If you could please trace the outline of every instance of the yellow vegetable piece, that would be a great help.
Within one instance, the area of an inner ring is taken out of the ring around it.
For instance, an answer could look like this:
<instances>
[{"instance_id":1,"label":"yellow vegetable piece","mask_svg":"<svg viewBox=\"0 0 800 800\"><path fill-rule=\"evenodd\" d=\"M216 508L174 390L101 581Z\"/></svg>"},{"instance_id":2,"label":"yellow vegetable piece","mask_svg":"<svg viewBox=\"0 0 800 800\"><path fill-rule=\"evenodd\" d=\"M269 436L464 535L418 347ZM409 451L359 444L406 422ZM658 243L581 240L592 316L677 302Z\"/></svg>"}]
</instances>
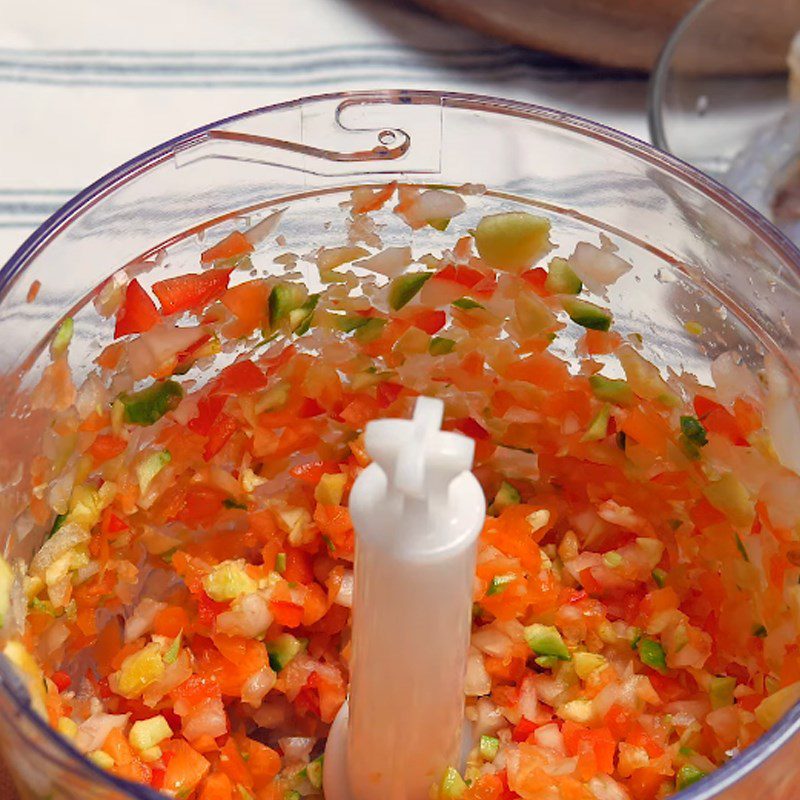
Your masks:
<instances>
[{"instance_id":1,"label":"yellow vegetable piece","mask_svg":"<svg viewBox=\"0 0 800 800\"><path fill-rule=\"evenodd\" d=\"M343 473L336 474L324 474L315 489L315 498L317 502L326 505L341 505L345 486L347 481L347 476Z\"/></svg>"},{"instance_id":2,"label":"yellow vegetable piece","mask_svg":"<svg viewBox=\"0 0 800 800\"><path fill-rule=\"evenodd\" d=\"M78 725L73 720L68 717L59 717L57 724L57 729L59 733L66 738L70 739L74 739L78 731Z\"/></svg>"},{"instance_id":3,"label":"yellow vegetable piece","mask_svg":"<svg viewBox=\"0 0 800 800\"><path fill-rule=\"evenodd\" d=\"M603 656L598 654L586 652L574 652L573 657L574 665L576 673L581 680L585 680L595 671L606 666L607 662Z\"/></svg>"},{"instance_id":4,"label":"yellow vegetable piece","mask_svg":"<svg viewBox=\"0 0 800 800\"><path fill-rule=\"evenodd\" d=\"M165 667L158 644L152 643L125 659L117 675L117 693L129 699L140 696L145 689L160 679L165 671Z\"/></svg>"},{"instance_id":5,"label":"yellow vegetable piece","mask_svg":"<svg viewBox=\"0 0 800 800\"><path fill-rule=\"evenodd\" d=\"M139 720L132 725L129 735L129 740L132 746L138 750L143 751L153 748L161 742L172 736L172 730L167 721L163 715L159 715L145 720Z\"/></svg>"},{"instance_id":6,"label":"yellow vegetable piece","mask_svg":"<svg viewBox=\"0 0 800 800\"><path fill-rule=\"evenodd\" d=\"M775 723L793 706L800 701L800 681L789 685L769 696L755 709L755 717L761 728L768 729Z\"/></svg>"},{"instance_id":7,"label":"yellow vegetable piece","mask_svg":"<svg viewBox=\"0 0 800 800\"><path fill-rule=\"evenodd\" d=\"M515 273L523 271L548 252L553 247L549 239L550 223L547 218L535 216L527 212L508 212L485 216L478 225L474 233L475 242L480 255L491 267Z\"/></svg>"},{"instance_id":8,"label":"yellow vegetable piece","mask_svg":"<svg viewBox=\"0 0 800 800\"><path fill-rule=\"evenodd\" d=\"M239 561L226 561L216 566L203 580L203 586L209 597L218 602L232 600L241 595L255 592L258 584L245 572L243 559Z\"/></svg>"},{"instance_id":9,"label":"yellow vegetable piece","mask_svg":"<svg viewBox=\"0 0 800 800\"><path fill-rule=\"evenodd\" d=\"M9 641L2 652L17 669L30 694L32 706L40 715L45 716L45 701L46 697L43 674L35 659L19 641Z\"/></svg>"},{"instance_id":10,"label":"yellow vegetable piece","mask_svg":"<svg viewBox=\"0 0 800 800\"><path fill-rule=\"evenodd\" d=\"M94 762L98 766L103 769L108 770L112 769L115 763L113 758L102 750L96 750L88 754L88 758Z\"/></svg>"}]
</instances>

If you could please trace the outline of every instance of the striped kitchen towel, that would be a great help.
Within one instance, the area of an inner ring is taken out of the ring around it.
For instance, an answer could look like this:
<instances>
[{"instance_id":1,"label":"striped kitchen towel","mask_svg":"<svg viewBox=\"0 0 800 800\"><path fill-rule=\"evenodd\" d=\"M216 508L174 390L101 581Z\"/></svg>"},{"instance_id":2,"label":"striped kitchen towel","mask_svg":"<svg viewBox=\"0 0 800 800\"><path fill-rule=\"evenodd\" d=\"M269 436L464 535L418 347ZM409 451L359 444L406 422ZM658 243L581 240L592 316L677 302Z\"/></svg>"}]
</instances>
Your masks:
<instances>
[{"instance_id":1,"label":"striped kitchen towel","mask_svg":"<svg viewBox=\"0 0 800 800\"><path fill-rule=\"evenodd\" d=\"M121 162L177 133L246 109L309 94L335 90L396 87L461 90L505 96L560 108L589 116L644 138L644 80L639 76L570 63L566 60L501 43L438 20L407 3L370 0L139 0L136 4L105 0L16 2L0 0L0 102L5 122L0 128L0 265L41 221L75 192Z\"/></svg>"}]
</instances>

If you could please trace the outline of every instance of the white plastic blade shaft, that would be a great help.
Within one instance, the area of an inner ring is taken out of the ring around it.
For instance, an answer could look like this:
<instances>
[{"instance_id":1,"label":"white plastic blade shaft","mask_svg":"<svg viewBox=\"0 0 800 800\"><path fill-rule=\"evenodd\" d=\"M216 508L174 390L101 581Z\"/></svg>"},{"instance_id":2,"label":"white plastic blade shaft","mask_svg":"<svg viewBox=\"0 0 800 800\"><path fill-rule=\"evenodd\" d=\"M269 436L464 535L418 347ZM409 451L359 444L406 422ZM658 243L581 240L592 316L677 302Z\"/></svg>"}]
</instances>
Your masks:
<instances>
[{"instance_id":1,"label":"white plastic blade shaft","mask_svg":"<svg viewBox=\"0 0 800 800\"><path fill-rule=\"evenodd\" d=\"M350 510L356 533L356 553L351 682L346 747L329 741L325 780L326 796L331 800L427 800L431 785L439 780L448 766L459 764L464 710L464 683L469 639L477 537L484 523L485 502L481 487L471 472L474 442L461 434L440 431L444 407L441 401L419 397L412 420L378 420L367 426L366 447L374 461L358 478L351 493ZM346 748L346 771L329 762ZM333 786L346 774L348 787Z\"/></svg>"}]
</instances>

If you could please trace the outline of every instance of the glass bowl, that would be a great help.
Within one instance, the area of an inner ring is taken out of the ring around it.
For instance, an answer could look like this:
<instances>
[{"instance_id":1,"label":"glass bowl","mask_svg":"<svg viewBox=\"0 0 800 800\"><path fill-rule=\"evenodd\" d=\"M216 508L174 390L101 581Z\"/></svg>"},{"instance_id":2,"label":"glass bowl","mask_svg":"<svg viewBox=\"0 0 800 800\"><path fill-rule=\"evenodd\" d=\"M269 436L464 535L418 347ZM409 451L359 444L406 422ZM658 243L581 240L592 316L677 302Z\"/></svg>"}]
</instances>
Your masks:
<instances>
[{"instance_id":1,"label":"glass bowl","mask_svg":"<svg viewBox=\"0 0 800 800\"><path fill-rule=\"evenodd\" d=\"M726 184L765 215L783 225L795 241L800 241L800 226L784 219L776 205L786 184L794 179L800 154L800 124L797 112L791 113L788 60L793 38L800 30L800 5L792 0L766 0L757 4L736 0L701 0L680 22L666 44L652 73L648 101L648 116L651 139L656 146L692 164ZM697 57L698 51L704 53L702 64ZM731 38L731 29L741 32ZM796 58L800 70L800 49Z\"/></svg>"},{"instance_id":2,"label":"glass bowl","mask_svg":"<svg viewBox=\"0 0 800 800\"><path fill-rule=\"evenodd\" d=\"M489 210L531 208L552 218L561 249L568 252L577 241L608 235L635 268L611 289L617 329L624 334L645 333L644 355L661 365L691 371L708 383L712 358L731 349L755 369L769 356L797 383L800 372L796 333L800 328L800 253L771 225L726 189L675 159L611 129L555 111L506 100L471 95L412 91L373 91L313 97L245 113L184 134L136 158L88 187L43 224L0 271L0 431L0 522L6 556L28 558L45 534L27 512L28 465L48 424L47 414L30 410L30 392L46 360L47 340L66 315L76 319L70 362L79 378L89 372L100 341L109 338L110 323L98 316L91 301L104 281L116 270L150 256L158 266L139 277L146 283L194 265L203 240L213 241L280 208L287 208L280 230L298 253L341 241L339 204L354 186L391 180L447 185L484 184L488 191L463 219L466 227ZM117 780L82 757L32 711L27 693L4 657L0 659L0 746L24 800L156 799L154 791ZM800 709L795 709L752 747L682 794L684 798L794 798L800 751ZM267 255L254 263L261 273L283 270ZM412 240L415 250L425 252L431 233L417 232ZM385 231L384 243L408 239L408 230ZM699 321L707 334L691 336L683 325ZM32 285L41 285L34 302L28 300Z\"/></svg>"}]
</instances>

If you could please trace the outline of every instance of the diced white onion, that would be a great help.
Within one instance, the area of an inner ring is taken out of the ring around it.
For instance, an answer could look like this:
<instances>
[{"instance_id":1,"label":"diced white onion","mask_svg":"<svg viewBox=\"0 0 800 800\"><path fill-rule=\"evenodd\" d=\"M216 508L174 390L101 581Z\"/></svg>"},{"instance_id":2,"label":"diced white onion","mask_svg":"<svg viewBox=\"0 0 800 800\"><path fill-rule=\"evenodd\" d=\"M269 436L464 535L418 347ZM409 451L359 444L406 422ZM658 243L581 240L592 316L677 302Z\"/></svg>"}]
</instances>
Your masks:
<instances>
[{"instance_id":1,"label":"diced white onion","mask_svg":"<svg viewBox=\"0 0 800 800\"><path fill-rule=\"evenodd\" d=\"M354 266L374 272L393 278L401 274L408 265L412 263L413 257L410 245L402 247L389 247L372 256L355 262Z\"/></svg>"},{"instance_id":2,"label":"diced white onion","mask_svg":"<svg viewBox=\"0 0 800 800\"><path fill-rule=\"evenodd\" d=\"M615 254L616 248L606 237L601 237L602 241L601 248L585 242L578 243L573 253L568 260L570 266L578 276L590 292L599 295L605 295L607 287L612 284L632 268L630 264Z\"/></svg>"},{"instance_id":3,"label":"diced white onion","mask_svg":"<svg viewBox=\"0 0 800 800\"><path fill-rule=\"evenodd\" d=\"M287 737L279 739L278 743L283 753L287 763L298 763L307 762L310 754L316 742L316 738L306 737Z\"/></svg>"},{"instance_id":4,"label":"diced white onion","mask_svg":"<svg viewBox=\"0 0 800 800\"><path fill-rule=\"evenodd\" d=\"M550 749L561 755L565 755L565 749L563 736L558 725L553 723L538 727L534 732L534 739L537 745L541 747Z\"/></svg>"},{"instance_id":5,"label":"diced white onion","mask_svg":"<svg viewBox=\"0 0 800 800\"><path fill-rule=\"evenodd\" d=\"M182 731L185 738L191 742L203 736L210 736L214 738L226 734L228 727L228 723L223 704L220 698L210 698L198 706L191 709L189 713L183 717Z\"/></svg>"},{"instance_id":6,"label":"diced white onion","mask_svg":"<svg viewBox=\"0 0 800 800\"><path fill-rule=\"evenodd\" d=\"M243 636L249 638L254 638L264 633L272 622L272 617L267 602L257 593L250 593L237 598L232 608L218 615L216 619L216 631L232 636Z\"/></svg>"},{"instance_id":7,"label":"diced white onion","mask_svg":"<svg viewBox=\"0 0 800 800\"><path fill-rule=\"evenodd\" d=\"M275 211L254 225L244 233L245 238L255 247L275 231L279 225L286 208Z\"/></svg>"},{"instance_id":8,"label":"diced white onion","mask_svg":"<svg viewBox=\"0 0 800 800\"><path fill-rule=\"evenodd\" d=\"M140 637L149 631L157 614L166 607L166 603L156 601L151 598L144 598L137 606L131 616L126 619L125 624L124 641L128 643Z\"/></svg>"},{"instance_id":9,"label":"diced white onion","mask_svg":"<svg viewBox=\"0 0 800 800\"><path fill-rule=\"evenodd\" d=\"M491 679L485 668L482 655L476 648L470 648L467 663L465 687L465 695L474 697L488 695L491 691Z\"/></svg>"},{"instance_id":10,"label":"diced white onion","mask_svg":"<svg viewBox=\"0 0 800 800\"><path fill-rule=\"evenodd\" d=\"M472 645L482 652L500 658L504 658L509 655L513 647L513 643L507 635L493 626L485 626L472 635Z\"/></svg>"},{"instance_id":11,"label":"diced white onion","mask_svg":"<svg viewBox=\"0 0 800 800\"><path fill-rule=\"evenodd\" d=\"M115 729L121 729L125 727L130 714L114 715L103 713L95 713L79 725L74 744L79 751L86 753L99 749L104 743L110 732Z\"/></svg>"},{"instance_id":12,"label":"diced white onion","mask_svg":"<svg viewBox=\"0 0 800 800\"><path fill-rule=\"evenodd\" d=\"M343 575L337 592L334 598L334 603L347 608L352 608L354 589L354 574L352 570L346 570Z\"/></svg>"},{"instance_id":13,"label":"diced white onion","mask_svg":"<svg viewBox=\"0 0 800 800\"><path fill-rule=\"evenodd\" d=\"M264 666L244 682L241 695L243 702L247 703L257 709L261 704L264 698L275 684L277 676L273 670L268 666Z\"/></svg>"}]
</instances>

